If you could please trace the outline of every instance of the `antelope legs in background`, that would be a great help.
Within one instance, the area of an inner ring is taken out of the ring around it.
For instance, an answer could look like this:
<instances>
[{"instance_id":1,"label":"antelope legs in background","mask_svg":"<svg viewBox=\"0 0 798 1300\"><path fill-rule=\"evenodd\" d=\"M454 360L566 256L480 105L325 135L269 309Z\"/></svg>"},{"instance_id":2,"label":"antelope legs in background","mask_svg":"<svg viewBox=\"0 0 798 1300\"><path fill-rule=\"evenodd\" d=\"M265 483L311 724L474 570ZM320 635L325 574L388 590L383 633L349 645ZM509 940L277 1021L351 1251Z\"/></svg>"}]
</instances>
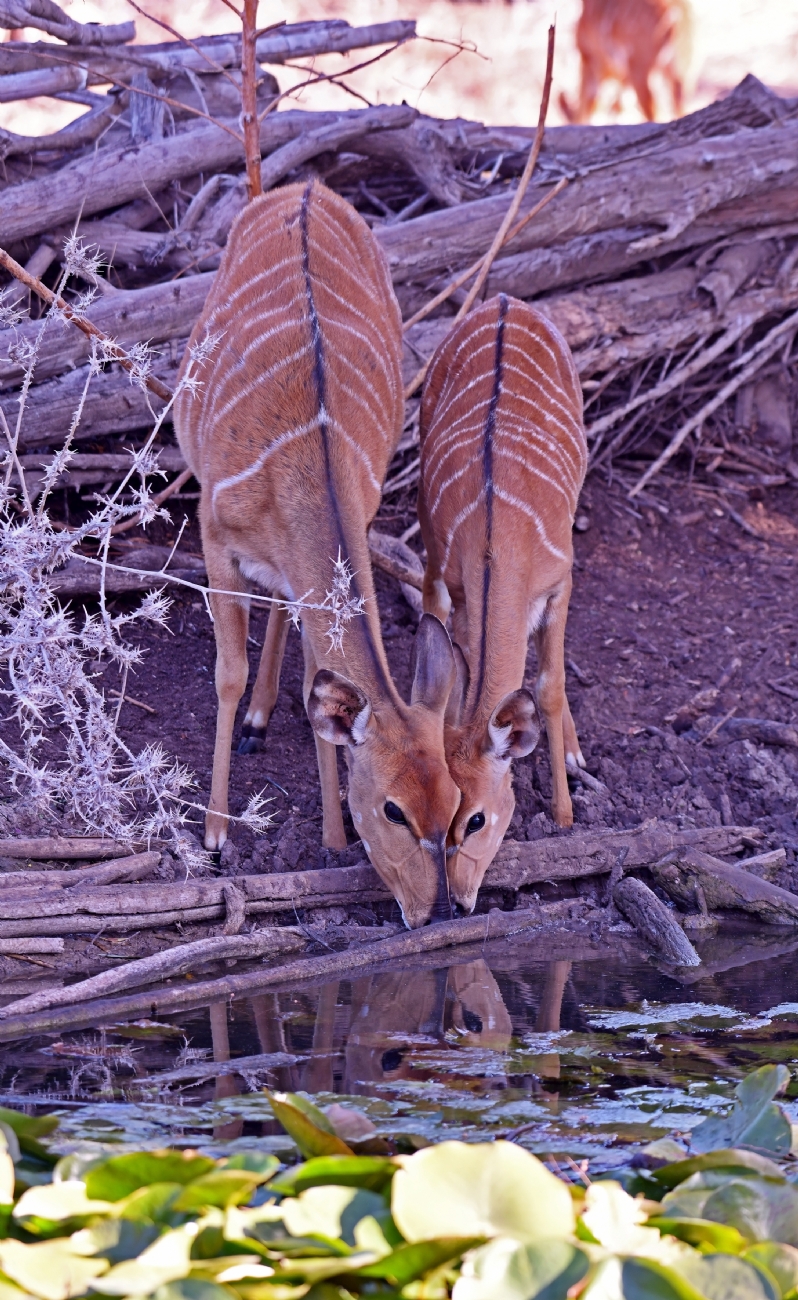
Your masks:
<instances>
[{"instance_id":1,"label":"antelope legs in background","mask_svg":"<svg viewBox=\"0 0 798 1300\"><path fill-rule=\"evenodd\" d=\"M271 605L257 676L242 728L241 736L237 749L237 754L247 754L256 752L262 748L267 726L278 697L280 676L290 622L290 616L282 606Z\"/></svg>"}]
</instances>

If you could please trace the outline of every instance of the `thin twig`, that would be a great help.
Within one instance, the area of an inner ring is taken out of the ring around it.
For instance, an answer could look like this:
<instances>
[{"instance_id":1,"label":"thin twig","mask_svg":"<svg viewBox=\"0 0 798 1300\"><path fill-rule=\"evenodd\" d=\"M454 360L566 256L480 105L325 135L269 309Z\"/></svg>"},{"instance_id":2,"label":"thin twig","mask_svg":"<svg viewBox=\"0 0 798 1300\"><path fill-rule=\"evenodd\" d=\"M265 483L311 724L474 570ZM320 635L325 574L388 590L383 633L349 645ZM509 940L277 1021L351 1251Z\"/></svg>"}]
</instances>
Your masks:
<instances>
[{"instance_id":1,"label":"thin twig","mask_svg":"<svg viewBox=\"0 0 798 1300\"><path fill-rule=\"evenodd\" d=\"M466 270L460 273L433 298L402 324L404 332L429 315L480 270L484 260L483 255ZM526 224L534 217L557 195L568 185L568 178L562 178L530 211L508 234L505 243L509 244Z\"/></svg>"},{"instance_id":2,"label":"thin twig","mask_svg":"<svg viewBox=\"0 0 798 1300\"><path fill-rule=\"evenodd\" d=\"M242 84L241 90L242 104L242 120L245 154L248 197L250 201L262 193L261 178L261 157L257 101L257 74L256 53L258 0L244 0L242 26L242 47L241 62Z\"/></svg>"},{"instance_id":3,"label":"thin twig","mask_svg":"<svg viewBox=\"0 0 798 1300\"><path fill-rule=\"evenodd\" d=\"M678 451L689 435L753 376L780 347L783 334L790 329L798 328L798 312L794 312L772 330L756 347L756 354L751 362L743 367L720 391L695 414L681 426L660 455L633 486L628 495L630 499L636 496Z\"/></svg>"},{"instance_id":4,"label":"thin twig","mask_svg":"<svg viewBox=\"0 0 798 1300\"><path fill-rule=\"evenodd\" d=\"M453 325L466 316L482 288L492 265L514 222L534 170L543 140L552 82L555 39L555 25L550 25L548 33L547 65L536 133L524 170L512 200L491 246L483 260L480 270L454 320ZM405 390L405 399L409 398L423 382L430 364L431 357L420 370Z\"/></svg>"},{"instance_id":5,"label":"thin twig","mask_svg":"<svg viewBox=\"0 0 798 1300\"><path fill-rule=\"evenodd\" d=\"M181 488L193 475L193 471L187 468L179 474L177 478L160 493L154 496L151 501L158 507ZM115 535L129 530L141 524L142 520L141 516L134 517L111 528L110 534Z\"/></svg>"},{"instance_id":6,"label":"thin twig","mask_svg":"<svg viewBox=\"0 0 798 1300\"><path fill-rule=\"evenodd\" d=\"M164 401L170 401L173 395L170 389L154 376L142 375L139 369L119 345L91 322L73 310L67 302L58 294L53 292L36 277L31 275L14 259L4 249L0 247L0 264L16 278L37 294L48 305L56 307L63 316L89 338L98 340L103 346L104 351L109 358L119 362L123 368Z\"/></svg>"}]
</instances>

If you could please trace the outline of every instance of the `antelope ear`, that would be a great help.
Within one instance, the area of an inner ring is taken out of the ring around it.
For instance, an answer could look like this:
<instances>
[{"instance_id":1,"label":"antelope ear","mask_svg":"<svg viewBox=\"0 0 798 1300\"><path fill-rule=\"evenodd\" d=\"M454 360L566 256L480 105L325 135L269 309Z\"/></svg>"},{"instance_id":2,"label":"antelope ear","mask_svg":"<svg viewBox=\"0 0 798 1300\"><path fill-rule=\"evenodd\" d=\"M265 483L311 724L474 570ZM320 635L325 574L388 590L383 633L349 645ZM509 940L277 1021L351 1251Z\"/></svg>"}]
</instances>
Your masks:
<instances>
[{"instance_id":1,"label":"antelope ear","mask_svg":"<svg viewBox=\"0 0 798 1300\"><path fill-rule=\"evenodd\" d=\"M445 721L447 725L454 727L458 726L461 719L469 682L469 672L468 665L461 647L457 643L451 642L455 660L456 679L448 699L445 712Z\"/></svg>"},{"instance_id":2,"label":"antelope ear","mask_svg":"<svg viewBox=\"0 0 798 1300\"><path fill-rule=\"evenodd\" d=\"M411 693L411 705L422 704L433 711L443 712L456 678L455 658L449 636L443 624L433 615L425 613L420 620L414 643L412 664L413 682Z\"/></svg>"},{"instance_id":3,"label":"antelope ear","mask_svg":"<svg viewBox=\"0 0 798 1300\"><path fill-rule=\"evenodd\" d=\"M522 688L508 694L495 709L488 725L489 742L486 750L502 760L526 756L536 747L540 734L534 699L530 691Z\"/></svg>"},{"instance_id":4,"label":"antelope ear","mask_svg":"<svg viewBox=\"0 0 798 1300\"><path fill-rule=\"evenodd\" d=\"M334 744L359 744L364 741L367 727L371 714L371 706L366 697L353 682L330 670L319 670L316 674L307 703L307 713L314 731L320 738Z\"/></svg>"}]
</instances>

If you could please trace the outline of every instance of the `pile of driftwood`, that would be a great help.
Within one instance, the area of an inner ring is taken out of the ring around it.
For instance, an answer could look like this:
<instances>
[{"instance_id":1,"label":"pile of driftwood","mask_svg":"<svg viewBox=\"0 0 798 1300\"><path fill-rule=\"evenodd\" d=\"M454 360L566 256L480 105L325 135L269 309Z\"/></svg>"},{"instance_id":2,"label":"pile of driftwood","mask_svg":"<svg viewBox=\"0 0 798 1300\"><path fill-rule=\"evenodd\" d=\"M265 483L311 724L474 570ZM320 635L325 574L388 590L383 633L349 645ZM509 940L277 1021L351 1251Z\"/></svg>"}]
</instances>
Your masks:
<instances>
[{"instance_id":1,"label":"pile of driftwood","mask_svg":"<svg viewBox=\"0 0 798 1300\"><path fill-rule=\"evenodd\" d=\"M750 76L725 99L673 124L549 129L520 210L520 229L497 254L482 293L505 291L534 302L567 336L583 379L591 454L645 502L648 483L677 452L688 452L704 488L731 512L750 491L798 478L791 441L798 289L798 102L779 98ZM61 131L37 139L1 131L0 243L37 278L55 285L69 237L76 231L106 262L100 274L86 273L98 294L86 317L125 349L150 345L158 391L173 382L188 333L204 302L232 221L247 199L240 125L241 36L131 45L132 24L106 28L65 22L50 31L64 42L0 44L0 101L46 95L86 104L86 113ZM351 61L379 58L415 35L413 22L395 22L360 28L329 21L281 27L257 39L259 132L263 189L314 174L348 198L370 222L387 257L406 323L406 376L410 380L443 336L470 283L465 273L484 256L501 224L529 152L534 130L428 119L404 104L315 113L290 107L269 67L334 51L367 51ZM65 438L86 379L90 342L69 326L49 325L41 341L21 430L22 465L34 495L47 454ZM111 365L91 383L76 437L90 448L73 459L63 485L82 489L110 483L127 462L120 453L149 427L162 399L132 384L121 366ZM0 331L0 405L12 424L39 322L35 319ZM406 434L386 486L388 496L413 487L417 473L417 397L409 403ZM414 562L394 549L383 565L417 588ZM166 447L160 462L193 494L176 449ZM91 589L90 575L73 572L62 579L65 592ZM5 300L29 305L28 291L13 280ZM145 582L132 573L122 586Z\"/></svg>"}]
</instances>

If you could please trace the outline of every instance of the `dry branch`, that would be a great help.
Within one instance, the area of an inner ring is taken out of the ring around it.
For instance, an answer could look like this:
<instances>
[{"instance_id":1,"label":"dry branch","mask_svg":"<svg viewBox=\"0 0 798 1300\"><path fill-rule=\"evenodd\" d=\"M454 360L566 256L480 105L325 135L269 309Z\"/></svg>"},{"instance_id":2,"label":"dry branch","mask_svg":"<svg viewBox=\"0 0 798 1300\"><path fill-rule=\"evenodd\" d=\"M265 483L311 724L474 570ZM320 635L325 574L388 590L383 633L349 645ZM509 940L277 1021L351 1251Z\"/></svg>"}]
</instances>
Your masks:
<instances>
[{"instance_id":1,"label":"dry branch","mask_svg":"<svg viewBox=\"0 0 798 1300\"><path fill-rule=\"evenodd\" d=\"M56 860L103 859L123 857L129 854L129 847L108 839L91 838L36 837L38 838L12 838L0 839L0 857L33 860Z\"/></svg>"},{"instance_id":2,"label":"dry branch","mask_svg":"<svg viewBox=\"0 0 798 1300\"><path fill-rule=\"evenodd\" d=\"M0 0L0 28L15 30L31 27L72 45L81 46L100 46L128 42L135 38L135 26L133 22L105 25L95 23L83 24L76 21L68 15L52 0Z\"/></svg>"},{"instance_id":3,"label":"dry branch","mask_svg":"<svg viewBox=\"0 0 798 1300\"><path fill-rule=\"evenodd\" d=\"M183 884L153 884L82 887L78 892L46 887L46 875L37 896L8 897L0 927L0 937L35 934L95 933L101 926L109 932L221 919L227 915L223 880L190 881ZM761 833L752 828L724 827L680 831L648 823L637 830L557 836L534 842L506 841L485 876L484 887L517 890L530 884L609 873L621 850L627 849L626 868L647 865L674 850L696 846L710 853L732 853L761 840ZM235 886L244 895L246 915L292 911L297 906L335 906L387 900L392 896L370 865L236 877ZM42 916L42 899L47 892L46 915Z\"/></svg>"},{"instance_id":4,"label":"dry branch","mask_svg":"<svg viewBox=\"0 0 798 1300\"><path fill-rule=\"evenodd\" d=\"M34 897L42 887L58 886L66 890L87 885L103 885L115 882L138 880L150 874L160 862L160 852L149 851L127 857L115 858L99 866L65 871L51 869L30 871L7 871L0 874L0 895L6 901L16 889Z\"/></svg>"},{"instance_id":5,"label":"dry branch","mask_svg":"<svg viewBox=\"0 0 798 1300\"><path fill-rule=\"evenodd\" d=\"M651 869L656 881L677 902L689 908L695 906L696 882L700 885L710 911L721 909L741 910L752 913L767 923L775 925L798 925L798 896L778 887L745 870L745 863L733 867L694 847L673 856L677 859L653 865Z\"/></svg>"},{"instance_id":6,"label":"dry branch","mask_svg":"<svg viewBox=\"0 0 798 1300\"><path fill-rule=\"evenodd\" d=\"M626 878L617 884L613 892L613 899L621 912L631 923L642 937L669 963L677 966L694 967L700 965L700 959L693 946L667 908L644 883L634 878Z\"/></svg>"},{"instance_id":7,"label":"dry branch","mask_svg":"<svg viewBox=\"0 0 798 1300\"><path fill-rule=\"evenodd\" d=\"M132 988L139 988L193 969L208 962L226 959L248 959L291 952L306 946L308 940L301 930L289 926L259 931L248 935L227 935L205 938L199 941L174 947L149 957L126 963L122 966L65 987L44 989L0 1008L0 1020L18 1014L25 1014L47 1008L106 996Z\"/></svg>"}]
</instances>

